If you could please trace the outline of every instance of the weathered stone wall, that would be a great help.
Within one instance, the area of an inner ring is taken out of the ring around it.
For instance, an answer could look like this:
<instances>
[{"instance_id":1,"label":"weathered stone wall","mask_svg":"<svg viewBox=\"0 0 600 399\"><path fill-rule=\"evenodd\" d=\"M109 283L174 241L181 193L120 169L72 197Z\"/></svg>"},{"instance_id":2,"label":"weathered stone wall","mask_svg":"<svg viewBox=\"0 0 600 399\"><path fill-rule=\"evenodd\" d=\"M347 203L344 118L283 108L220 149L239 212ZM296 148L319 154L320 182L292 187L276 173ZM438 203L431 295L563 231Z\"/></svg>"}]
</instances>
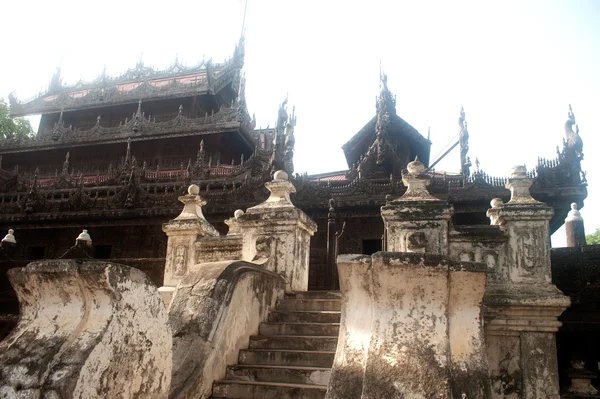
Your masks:
<instances>
[{"instance_id":1,"label":"weathered stone wall","mask_svg":"<svg viewBox=\"0 0 600 399\"><path fill-rule=\"evenodd\" d=\"M170 306L169 316L173 329L173 374L170 398L207 398L211 394L213 381L221 379L225 376L226 366L236 363L239 350L247 347L249 335L258 333L259 324L267 319L269 310L275 306L276 300L284 294L285 282L281 276L250 263L237 261L226 261L194 265L187 273L176 290Z\"/></svg>"},{"instance_id":2,"label":"weathered stone wall","mask_svg":"<svg viewBox=\"0 0 600 399\"><path fill-rule=\"evenodd\" d=\"M18 325L8 337L0 343L0 396L8 398L42 397L55 398L166 398L170 384L172 337L166 311L155 287L142 272L125 266L101 261L51 260L34 262L23 268L9 270L9 277L17 293L21 306L21 317Z\"/></svg>"}]
</instances>

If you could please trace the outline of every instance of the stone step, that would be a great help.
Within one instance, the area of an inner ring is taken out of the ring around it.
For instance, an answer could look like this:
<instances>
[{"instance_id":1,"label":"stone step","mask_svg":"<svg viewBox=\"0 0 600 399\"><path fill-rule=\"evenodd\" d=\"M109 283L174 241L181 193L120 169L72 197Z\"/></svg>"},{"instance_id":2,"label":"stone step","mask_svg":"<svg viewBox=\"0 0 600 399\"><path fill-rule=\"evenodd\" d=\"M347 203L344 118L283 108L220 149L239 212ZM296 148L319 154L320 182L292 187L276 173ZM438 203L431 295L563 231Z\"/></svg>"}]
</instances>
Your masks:
<instances>
[{"instance_id":1,"label":"stone step","mask_svg":"<svg viewBox=\"0 0 600 399\"><path fill-rule=\"evenodd\" d=\"M249 342L249 349L283 349L317 351L335 351L337 346L338 336L307 336L285 335L259 335L257 336L251 336Z\"/></svg>"},{"instance_id":2,"label":"stone step","mask_svg":"<svg viewBox=\"0 0 600 399\"><path fill-rule=\"evenodd\" d=\"M212 398L258 399L324 399L327 387L318 385L275 383L260 382L238 381L223 380L214 383Z\"/></svg>"},{"instance_id":3,"label":"stone step","mask_svg":"<svg viewBox=\"0 0 600 399\"><path fill-rule=\"evenodd\" d=\"M341 313L340 311L272 311L269 315L269 322L292 322L315 323L340 323Z\"/></svg>"},{"instance_id":4,"label":"stone step","mask_svg":"<svg viewBox=\"0 0 600 399\"><path fill-rule=\"evenodd\" d=\"M259 335L280 335L323 336L332 336L337 337L339 333L339 323L279 323L276 322L272 323L261 323L259 327Z\"/></svg>"},{"instance_id":5,"label":"stone step","mask_svg":"<svg viewBox=\"0 0 600 399\"><path fill-rule=\"evenodd\" d=\"M313 367L276 366L266 365L236 365L227 367L226 380L236 380L266 382L280 382L296 384L328 385L331 374L331 368Z\"/></svg>"},{"instance_id":6,"label":"stone step","mask_svg":"<svg viewBox=\"0 0 600 399\"><path fill-rule=\"evenodd\" d=\"M238 360L239 364L248 365L268 365L291 366L326 367L331 369L336 352L332 351L310 351L292 350L270 349L249 349L247 350L240 350Z\"/></svg>"},{"instance_id":7,"label":"stone step","mask_svg":"<svg viewBox=\"0 0 600 399\"><path fill-rule=\"evenodd\" d=\"M321 310L336 311L341 311L341 299L301 299L285 298L287 299L280 300L277 307L278 310L292 310L317 311Z\"/></svg>"},{"instance_id":8,"label":"stone step","mask_svg":"<svg viewBox=\"0 0 600 399\"><path fill-rule=\"evenodd\" d=\"M336 291L319 290L315 291L295 292L285 294L285 298L298 299L341 299L341 291Z\"/></svg>"}]
</instances>

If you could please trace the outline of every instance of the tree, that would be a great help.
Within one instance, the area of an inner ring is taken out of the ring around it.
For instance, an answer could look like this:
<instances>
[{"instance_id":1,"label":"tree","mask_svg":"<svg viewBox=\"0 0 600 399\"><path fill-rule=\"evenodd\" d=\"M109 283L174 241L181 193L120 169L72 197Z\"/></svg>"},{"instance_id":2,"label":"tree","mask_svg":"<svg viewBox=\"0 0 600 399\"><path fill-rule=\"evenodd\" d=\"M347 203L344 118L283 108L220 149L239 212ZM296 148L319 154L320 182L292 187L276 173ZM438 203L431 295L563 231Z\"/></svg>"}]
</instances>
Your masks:
<instances>
[{"instance_id":1,"label":"tree","mask_svg":"<svg viewBox=\"0 0 600 399\"><path fill-rule=\"evenodd\" d=\"M586 235L586 243L587 245L600 244L600 228L597 228L594 233Z\"/></svg>"},{"instance_id":2,"label":"tree","mask_svg":"<svg viewBox=\"0 0 600 399\"><path fill-rule=\"evenodd\" d=\"M31 125L29 121L23 118L12 118L9 113L9 105L0 97L0 139L25 139L33 137L34 133Z\"/></svg>"}]
</instances>

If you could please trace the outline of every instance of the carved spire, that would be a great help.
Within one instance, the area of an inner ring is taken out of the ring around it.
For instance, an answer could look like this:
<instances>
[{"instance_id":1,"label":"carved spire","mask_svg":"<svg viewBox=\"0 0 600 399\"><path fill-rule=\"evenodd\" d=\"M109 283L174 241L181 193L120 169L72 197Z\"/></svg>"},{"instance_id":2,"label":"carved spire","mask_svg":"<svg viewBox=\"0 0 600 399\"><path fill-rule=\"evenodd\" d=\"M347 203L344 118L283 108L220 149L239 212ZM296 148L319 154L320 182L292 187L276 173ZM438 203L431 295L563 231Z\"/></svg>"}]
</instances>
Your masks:
<instances>
[{"instance_id":1,"label":"carved spire","mask_svg":"<svg viewBox=\"0 0 600 399\"><path fill-rule=\"evenodd\" d=\"M129 137L127 141L127 146L125 159L125 163L128 164L131 160L131 138Z\"/></svg>"},{"instance_id":2,"label":"carved spire","mask_svg":"<svg viewBox=\"0 0 600 399\"><path fill-rule=\"evenodd\" d=\"M62 83L61 70L60 66L58 66L55 73L52 77L49 85L48 92L50 93L54 93L59 92L62 88Z\"/></svg>"},{"instance_id":3,"label":"carved spire","mask_svg":"<svg viewBox=\"0 0 600 399\"><path fill-rule=\"evenodd\" d=\"M286 94L286 99L282 102L279 108L277 126L276 124L277 130L283 131L286 125L288 119L287 106L288 101L288 97Z\"/></svg>"},{"instance_id":4,"label":"carved spire","mask_svg":"<svg viewBox=\"0 0 600 399\"><path fill-rule=\"evenodd\" d=\"M67 176L68 175L69 165L70 152L67 152L64 163L63 162L62 173L63 176Z\"/></svg>"},{"instance_id":5,"label":"carved spire","mask_svg":"<svg viewBox=\"0 0 600 399\"><path fill-rule=\"evenodd\" d=\"M202 167L204 164L205 157L204 142L205 141L201 140L198 153L197 154L197 158L196 163L197 167Z\"/></svg>"},{"instance_id":6,"label":"carved spire","mask_svg":"<svg viewBox=\"0 0 600 399\"><path fill-rule=\"evenodd\" d=\"M241 68L242 67L244 63L245 53L245 36L243 31L242 34L238 43L235 48L233 58L233 64L237 67Z\"/></svg>"},{"instance_id":7,"label":"carved spire","mask_svg":"<svg viewBox=\"0 0 600 399\"><path fill-rule=\"evenodd\" d=\"M396 114L396 101L394 97L389 90L387 84L387 74L380 72L380 90L377 98L376 107L378 113Z\"/></svg>"},{"instance_id":8,"label":"carved spire","mask_svg":"<svg viewBox=\"0 0 600 399\"><path fill-rule=\"evenodd\" d=\"M143 118L142 107L141 109L142 104L142 100L140 99L138 103L138 107L134 117L133 131L136 132L140 129L141 125L141 122Z\"/></svg>"},{"instance_id":9,"label":"carved spire","mask_svg":"<svg viewBox=\"0 0 600 399\"><path fill-rule=\"evenodd\" d=\"M54 140L58 140L61 134L61 131L63 127L64 129L63 114L63 110L61 109L58 120L54 125L51 137Z\"/></svg>"},{"instance_id":10,"label":"carved spire","mask_svg":"<svg viewBox=\"0 0 600 399\"><path fill-rule=\"evenodd\" d=\"M286 125L286 132L284 146L284 150L283 159L285 171L290 175L292 175L294 171L293 157L294 153L295 140L294 133L294 129L296 124L295 105L292 110L292 115L290 116Z\"/></svg>"},{"instance_id":11,"label":"carved spire","mask_svg":"<svg viewBox=\"0 0 600 399\"><path fill-rule=\"evenodd\" d=\"M459 136L460 155L461 165L461 173L465 178L469 177L471 164L469 157L467 155L469 148L469 135L468 131L467 124L465 117L464 107L461 107L459 119L459 129L460 127Z\"/></svg>"}]
</instances>

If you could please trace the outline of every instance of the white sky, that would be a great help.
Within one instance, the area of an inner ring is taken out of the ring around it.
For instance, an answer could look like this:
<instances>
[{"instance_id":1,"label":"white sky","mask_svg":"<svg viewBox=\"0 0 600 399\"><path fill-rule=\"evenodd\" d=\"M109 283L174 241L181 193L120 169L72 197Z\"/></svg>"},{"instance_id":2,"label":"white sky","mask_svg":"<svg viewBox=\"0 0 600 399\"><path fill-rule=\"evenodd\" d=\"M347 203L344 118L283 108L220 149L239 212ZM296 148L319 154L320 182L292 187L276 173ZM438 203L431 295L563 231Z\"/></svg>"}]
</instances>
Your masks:
<instances>
[{"instance_id":1,"label":"white sky","mask_svg":"<svg viewBox=\"0 0 600 399\"><path fill-rule=\"evenodd\" d=\"M459 110L463 104L469 126L471 159L479 158L483 170L496 175L506 175L513 164L524 163L533 168L538 156L555 157L557 144L561 146L569 102L573 107L583 140L589 193L583 213L588 233L600 226L600 213L590 210L600 196L598 137L600 123L600 0L480 2L416 1L322 1L249 0L246 22L246 92L250 111L256 113L259 126L274 125L279 104L289 92L290 104L295 104L297 117L295 163L297 172L319 173L347 168L340 147L374 115L381 58L391 91L397 94L397 113L425 135L431 126L432 158L456 135ZM3 59L0 63L0 98L17 89L18 98L25 99L45 89L57 65L61 65L65 84L97 77L106 65L108 75L118 75L141 59L157 69L169 66L177 54L182 62L192 66L206 57L219 62L231 56L240 35L245 3L240 0L156 2L152 1L114 1L92 2L58 0L3 3ZM455 149L436 170L459 171L458 153ZM565 242L561 231L554 238L555 246Z\"/></svg>"}]
</instances>

